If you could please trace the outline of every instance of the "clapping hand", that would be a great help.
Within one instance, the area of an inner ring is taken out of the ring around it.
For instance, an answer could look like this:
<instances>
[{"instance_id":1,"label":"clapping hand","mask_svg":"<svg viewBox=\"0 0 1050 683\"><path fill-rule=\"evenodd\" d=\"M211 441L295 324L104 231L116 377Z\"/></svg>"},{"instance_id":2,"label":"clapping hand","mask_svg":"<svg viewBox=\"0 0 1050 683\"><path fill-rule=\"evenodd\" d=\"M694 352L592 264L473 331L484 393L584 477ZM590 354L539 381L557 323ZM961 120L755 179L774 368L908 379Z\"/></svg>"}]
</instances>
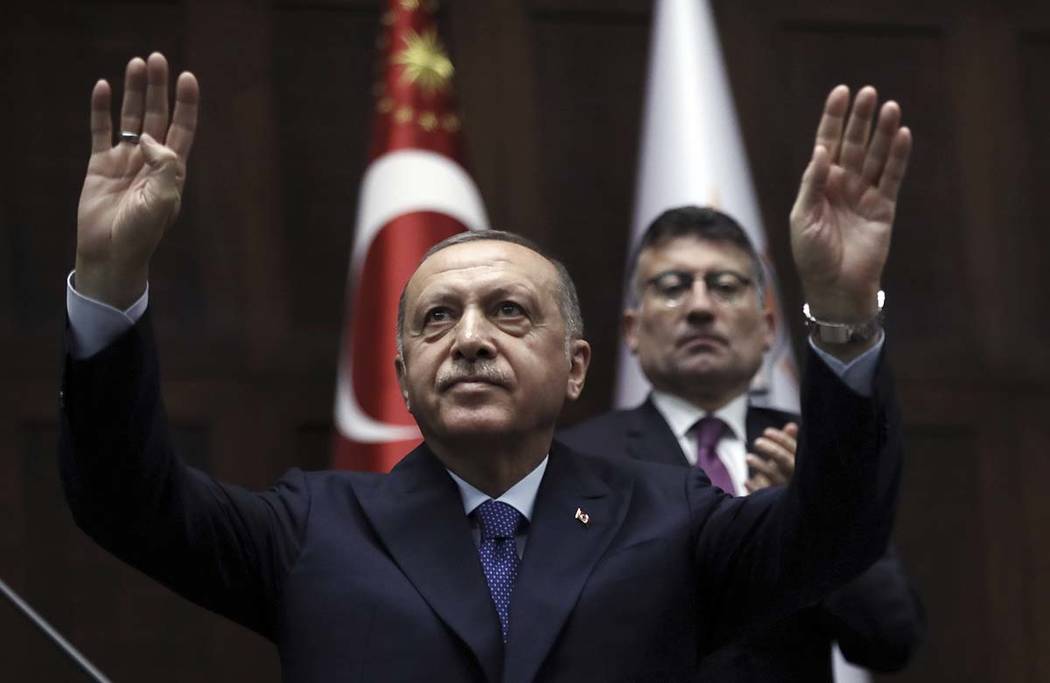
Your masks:
<instances>
[{"instance_id":1,"label":"clapping hand","mask_svg":"<svg viewBox=\"0 0 1050 683\"><path fill-rule=\"evenodd\" d=\"M789 421L782 429L767 428L754 442L754 452L747 455L747 461L751 477L744 483L749 494L772 485L786 485L790 480L795 470L795 456L797 448L798 424Z\"/></svg>"}]
</instances>

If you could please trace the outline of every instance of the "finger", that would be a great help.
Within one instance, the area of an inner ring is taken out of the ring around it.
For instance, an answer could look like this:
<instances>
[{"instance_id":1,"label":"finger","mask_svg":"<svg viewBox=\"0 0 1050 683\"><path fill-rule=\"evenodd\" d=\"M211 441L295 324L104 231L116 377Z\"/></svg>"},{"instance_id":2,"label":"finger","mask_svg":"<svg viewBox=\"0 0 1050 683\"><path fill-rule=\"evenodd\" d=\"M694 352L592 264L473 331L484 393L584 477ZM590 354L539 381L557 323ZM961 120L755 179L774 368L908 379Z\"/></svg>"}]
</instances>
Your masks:
<instances>
[{"instance_id":1,"label":"finger","mask_svg":"<svg viewBox=\"0 0 1050 683\"><path fill-rule=\"evenodd\" d=\"M168 124L168 64L163 55L157 51L149 55L146 65L147 79L147 84L145 100L145 114L142 131L158 139L164 139L165 129Z\"/></svg>"},{"instance_id":2,"label":"finger","mask_svg":"<svg viewBox=\"0 0 1050 683\"><path fill-rule=\"evenodd\" d=\"M899 129L901 117L900 109L896 102L888 101L881 108L872 141L863 164L862 176L866 185L877 185L881 174L886 163L891 143Z\"/></svg>"},{"instance_id":3,"label":"finger","mask_svg":"<svg viewBox=\"0 0 1050 683\"><path fill-rule=\"evenodd\" d=\"M837 156L850 97L850 89L844 85L839 85L832 89L826 100L824 110L817 131L815 145L822 146L829 151L831 159L835 159Z\"/></svg>"},{"instance_id":4,"label":"finger","mask_svg":"<svg viewBox=\"0 0 1050 683\"><path fill-rule=\"evenodd\" d=\"M745 484L745 486L749 493L753 493L757 491L773 485L771 481L766 477L764 475L758 474L748 480Z\"/></svg>"},{"instance_id":5,"label":"finger","mask_svg":"<svg viewBox=\"0 0 1050 683\"><path fill-rule=\"evenodd\" d=\"M794 422L789 422L784 426L783 431L787 434L792 438L797 440L798 435L799 431L799 425Z\"/></svg>"},{"instance_id":6,"label":"finger","mask_svg":"<svg viewBox=\"0 0 1050 683\"><path fill-rule=\"evenodd\" d=\"M839 159L839 163L845 168L857 174L861 173L866 151L872 118L874 114L877 101L877 94L874 88L870 86L864 86L856 95L851 113L846 127Z\"/></svg>"},{"instance_id":7,"label":"finger","mask_svg":"<svg viewBox=\"0 0 1050 683\"><path fill-rule=\"evenodd\" d=\"M178 78L176 86L176 101L171 125L167 133L165 144L173 150L185 162L188 158L194 139L197 121L199 105L199 85L194 75L189 72L183 72Z\"/></svg>"},{"instance_id":8,"label":"finger","mask_svg":"<svg viewBox=\"0 0 1050 683\"><path fill-rule=\"evenodd\" d=\"M771 441L760 438L755 441L755 450L760 454L765 457L765 462L774 466L777 473L788 479L793 474L795 466L794 451L783 448Z\"/></svg>"},{"instance_id":9,"label":"finger","mask_svg":"<svg viewBox=\"0 0 1050 683\"><path fill-rule=\"evenodd\" d=\"M90 124L92 147L92 153L105 152L113 147L111 112L111 89L107 81L99 79L93 88L91 96L91 107Z\"/></svg>"},{"instance_id":10,"label":"finger","mask_svg":"<svg viewBox=\"0 0 1050 683\"><path fill-rule=\"evenodd\" d=\"M785 475L780 471L776 465L769 461L759 457L753 454L749 454L746 459L753 476L762 475L766 476L770 481L777 482L782 482L786 480Z\"/></svg>"},{"instance_id":11,"label":"finger","mask_svg":"<svg viewBox=\"0 0 1050 683\"><path fill-rule=\"evenodd\" d=\"M903 127L898 130L891 143L889 156L879 181L879 192L891 201L895 202L907 168L912 149L912 137L910 131L907 127Z\"/></svg>"},{"instance_id":12,"label":"finger","mask_svg":"<svg viewBox=\"0 0 1050 683\"><path fill-rule=\"evenodd\" d=\"M824 199L826 187L830 173L831 159L828 149L821 145L817 145L814 149L812 158L803 175L795 205L792 211L792 215L810 216Z\"/></svg>"},{"instance_id":13,"label":"finger","mask_svg":"<svg viewBox=\"0 0 1050 683\"><path fill-rule=\"evenodd\" d=\"M129 61L126 69L121 114L121 131L136 133L141 132L144 106L144 98L146 87L146 64L141 58L136 57Z\"/></svg>"},{"instance_id":14,"label":"finger","mask_svg":"<svg viewBox=\"0 0 1050 683\"><path fill-rule=\"evenodd\" d=\"M771 428L766 428L763 433L763 438L767 439L773 442L778 446L793 454L797 449L797 442L794 436L786 430L779 430Z\"/></svg>"}]
</instances>

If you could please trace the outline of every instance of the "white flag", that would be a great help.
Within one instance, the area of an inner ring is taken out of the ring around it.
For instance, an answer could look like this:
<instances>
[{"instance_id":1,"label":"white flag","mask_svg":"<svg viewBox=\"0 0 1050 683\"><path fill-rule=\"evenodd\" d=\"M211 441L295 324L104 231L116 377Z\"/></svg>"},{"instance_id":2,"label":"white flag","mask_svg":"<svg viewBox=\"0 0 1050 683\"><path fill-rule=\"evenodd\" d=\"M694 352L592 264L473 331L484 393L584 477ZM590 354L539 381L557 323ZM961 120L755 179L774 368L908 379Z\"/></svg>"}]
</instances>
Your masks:
<instances>
[{"instance_id":1,"label":"white flag","mask_svg":"<svg viewBox=\"0 0 1050 683\"><path fill-rule=\"evenodd\" d=\"M664 210L688 204L712 206L736 218L766 262L770 296L776 311L777 337L754 383L754 403L798 411L797 372L777 298L776 283L766 251L766 240L712 13L706 0L658 0L655 6L631 245L636 244L649 224ZM637 405L644 398L650 387L625 345L621 344L616 403L622 407Z\"/></svg>"}]
</instances>

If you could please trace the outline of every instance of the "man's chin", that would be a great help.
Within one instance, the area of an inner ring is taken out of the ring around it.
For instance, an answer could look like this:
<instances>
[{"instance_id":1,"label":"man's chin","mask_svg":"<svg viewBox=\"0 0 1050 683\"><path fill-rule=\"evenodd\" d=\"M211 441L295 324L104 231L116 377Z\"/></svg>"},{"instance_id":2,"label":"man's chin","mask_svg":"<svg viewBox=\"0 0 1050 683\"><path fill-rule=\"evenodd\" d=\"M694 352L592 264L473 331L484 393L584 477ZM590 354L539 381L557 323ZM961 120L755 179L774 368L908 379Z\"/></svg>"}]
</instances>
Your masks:
<instances>
[{"instance_id":1,"label":"man's chin","mask_svg":"<svg viewBox=\"0 0 1050 683\"><path fill-rule=\"evenodd\" d=\"M458 407L445 412L440 418L439 430L446 438L459 439L505 437L516 430L516 426L510 416L504 411L491 408L482 408L474 409Z\"/></svg>"},{"instance_id":2,"label":"man's chin","mask_svg":"<svg viewBox=\"0 0 1050 683\"><path fill-rule=\"evenodd\" d=\"M686 378L691 382L702 382L720 379L727 374L727 369L722 359L712 354L694 354L678 363L672 372L675 377Z\"/></svg>"}]
</instances>

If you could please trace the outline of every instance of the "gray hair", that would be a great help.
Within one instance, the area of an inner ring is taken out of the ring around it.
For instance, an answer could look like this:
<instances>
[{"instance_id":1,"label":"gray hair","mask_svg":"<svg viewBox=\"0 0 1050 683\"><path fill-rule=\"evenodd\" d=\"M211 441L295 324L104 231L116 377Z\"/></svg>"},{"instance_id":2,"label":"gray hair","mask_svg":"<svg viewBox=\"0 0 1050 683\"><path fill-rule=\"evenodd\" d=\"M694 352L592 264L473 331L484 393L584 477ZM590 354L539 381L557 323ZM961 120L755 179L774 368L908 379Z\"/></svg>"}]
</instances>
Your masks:
<instances>
[{"instance_id":1,"label":"gray hair","mask_svg":"<svg viewBox=\"0 0 1050 683\"><path fill-rule=\"evenodd\" d=\"M558 305L566 328L566 347L572 341L584 337L584 324L576 287L566 267L558 260L549 255L532 240L511 232L496 230L481 230L458 233L435 244L420 258L420 264L436 253L452 246L477 241L499 241L513 243L533 251L548 261L556 271L558 280ZM405 316L407 281L400 294L398 305L396 339L398 356L403 356L403 335Z\"/></svg>"}]
</instances>

